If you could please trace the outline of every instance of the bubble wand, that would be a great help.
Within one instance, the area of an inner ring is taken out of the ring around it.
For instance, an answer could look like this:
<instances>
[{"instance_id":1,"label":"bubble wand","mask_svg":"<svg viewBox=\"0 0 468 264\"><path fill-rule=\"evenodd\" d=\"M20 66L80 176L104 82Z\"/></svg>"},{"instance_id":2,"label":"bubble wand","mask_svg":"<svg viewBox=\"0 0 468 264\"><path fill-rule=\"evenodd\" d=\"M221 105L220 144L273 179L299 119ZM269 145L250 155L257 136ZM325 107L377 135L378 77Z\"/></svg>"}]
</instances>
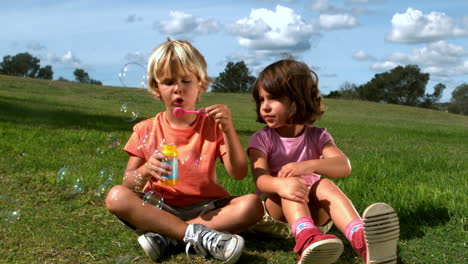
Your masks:
<instances>
[{"instance_id":1,"label":"bubble wand","mask_svg":"<svg viewBox=\"0 0 468 264\"><path fill-rule=\"evenodd\" d=\"M186 114L189 113L195 113L202 116L206 116L207 115L206 110L205 108L201 108L198 110L186 110L180 107L176 107L173 111L174 116L177 117L181 117Z\"/></svg>"}]
</instances>

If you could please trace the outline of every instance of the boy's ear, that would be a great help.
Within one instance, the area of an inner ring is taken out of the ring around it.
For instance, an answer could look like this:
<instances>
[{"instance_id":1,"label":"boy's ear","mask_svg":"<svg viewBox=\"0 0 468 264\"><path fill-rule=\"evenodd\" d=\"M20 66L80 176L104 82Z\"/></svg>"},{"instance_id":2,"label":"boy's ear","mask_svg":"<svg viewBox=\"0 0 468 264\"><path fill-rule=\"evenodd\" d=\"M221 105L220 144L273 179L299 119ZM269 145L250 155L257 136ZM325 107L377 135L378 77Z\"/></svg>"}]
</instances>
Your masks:
<instances>
[{"instance_id":1,"label":"boy's ear","mask_svg":"<svg viewBox=\"0 0 468 264\"><path fill-rule=\"evenodd\" d=\"M152 95L158 98L159 99L161 99L160 93L156 91L152 90L151 89L151 93L154 94Z\"/></svg>"}]
</instances>

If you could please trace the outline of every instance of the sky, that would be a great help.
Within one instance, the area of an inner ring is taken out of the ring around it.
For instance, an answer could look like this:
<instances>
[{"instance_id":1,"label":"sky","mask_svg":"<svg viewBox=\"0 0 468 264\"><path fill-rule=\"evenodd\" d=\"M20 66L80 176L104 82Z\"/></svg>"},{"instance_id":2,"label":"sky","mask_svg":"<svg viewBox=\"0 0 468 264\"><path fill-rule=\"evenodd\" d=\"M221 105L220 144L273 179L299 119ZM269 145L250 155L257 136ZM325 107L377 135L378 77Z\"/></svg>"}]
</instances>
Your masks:
<instances>
[{"instance_id":1,"label":"sky","mask_svg":"<svg viewBox=\"0 0 468 264\"><path fill-rule=\"evenodd\" d=\"M449 101L453 90L459 85L468 81L468 0L431 1L427 0L210 0L175 0L169 1L146 0L1 0L0 57L26 52L40 59L42 66L51 65L54 72L54 79L63 78L74 80L73 69L82 68L94 79L111 86L123 86L119 75L126 64L146 66L148 56L152 50L168 38L188 40L204 55L208 65L208 76L217 77L229 62L245 61L254 77L265 67L288 54L310 66L319 76L322 95L337 90L346 82L358 85L368 82L378 73L386 72L399 65L417 64L423 72L430 74L430 80L426 88L426 93L432 93L435 85L442 82L446 87L441 101Z\"/></svg>"}]
</instances>

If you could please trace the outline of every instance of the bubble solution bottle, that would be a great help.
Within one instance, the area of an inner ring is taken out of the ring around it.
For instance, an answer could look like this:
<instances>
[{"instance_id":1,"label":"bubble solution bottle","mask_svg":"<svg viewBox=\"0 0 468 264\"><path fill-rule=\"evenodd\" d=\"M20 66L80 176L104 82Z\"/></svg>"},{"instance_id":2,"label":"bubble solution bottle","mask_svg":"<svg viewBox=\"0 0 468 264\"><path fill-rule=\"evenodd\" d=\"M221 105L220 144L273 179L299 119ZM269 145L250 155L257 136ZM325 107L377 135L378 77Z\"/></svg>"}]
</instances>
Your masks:
<instances>
[{"instance_id":1,"label":"bubble solution bottle","mask_svg":"<svg viewBox=\"0 0 468 264\"><path fill-rule=\"evenodd\" d=\"M168 157L162 162L172 167L171 175L166 175L162 176L167 180L159 183L162 185L168 186L172 186L177 185L178 179L178 152L176 146L177 145L171 144L167 145L163 145L162 154L166 155Z\"/></svg>"}]
</instances>

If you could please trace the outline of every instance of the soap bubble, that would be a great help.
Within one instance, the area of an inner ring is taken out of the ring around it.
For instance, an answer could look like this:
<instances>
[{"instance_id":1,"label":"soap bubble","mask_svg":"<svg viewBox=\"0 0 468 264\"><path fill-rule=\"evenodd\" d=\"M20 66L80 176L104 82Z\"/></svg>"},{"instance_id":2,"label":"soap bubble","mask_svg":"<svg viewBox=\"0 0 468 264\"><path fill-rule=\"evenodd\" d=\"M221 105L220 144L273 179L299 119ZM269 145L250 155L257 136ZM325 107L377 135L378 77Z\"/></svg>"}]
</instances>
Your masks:
<instances>
[{"instance_id":1,"label":"soap bubble","mask_svg":"<svg viewBox=\"0 0 468 264\"><path fill-rule=\"evenodd\" d=\"M139 116L139 112L137 108L135 103L131 102L126 102L121 106L120 111L122 115L122 119L127 122L131 122L135 121L138 117Z\"/></svg>"},{"instance_id":2,"label":"soap bubble","mask_svg":"<svg viewBox=\"0 0 468 264\"><path fill-rule=\"evenodd\" d=\"M114 177L114 173L109 169L108 168L104 168L100 170L98 174L98 178L99 178L101 182L110 181L108 180L113 181Z\"/></svg>"},{"instance_id":3,"label":"soap bubble","mask_svg":"<svg viewBox=\"0 0 468 264\"><path fill-rule=\"evenodd\" d=\"M162 208L164 201L163 197L158 192L154 191L149 191L144 195L143 200L144 202L152 205L160 209Z\"/></svg>"},{"instance_id":4,"label":"soap bubble","mask_svg":"<svg viewBox=\"0 0 468 264\"><path fill-rule=\"evenodd\" d=\"M130 169L125 171L123 179L123 182L130 180L134 181L133 182L134 190L138 192L142 192L144 188L144 185L142 185L142 181L147 181L148 179L143 177L143 175L135 169Z\"/></svg>"},{"instance_id":5,"label":"soap bubble","mask_svg":"<svg viewBox=\"0 0 468 264\"><path fill-rule=\"evenodd\" d=\"M104 144L104 146L98 147L96 151L99 154L103 154L110 150L115 148L121 144L121 140L119 136L111 134L108 134L106 137L106 141Z\"/></svg>"},{"instance_id":6,"label":"soap bubble","mask_svg":"<svg viewBox=\"0 0 468 264\"><path fill-rule=\"evenodd\" d=\"M0 224L4 223L11 224L19 220L21 215L18 207L18 203L13 199L5 196L0 196Z\"/></svg>"},{"instance_id":7,"label":"soap bubble","mask_svg":"<svg viewBox=\"0 0 468 264\"><path fill-rule=\"evenodd\" d=\"M131 62L126 64L121 68L121 72L119 74L119 79L123 86L127 87L138 88L146 88L147 86L148 77L146 69L146 67L138 63L134 62Z\"/></svg>"},{"instance_id":8,"label":"soap bubble","mask_svg":"<svg viewBox=\"0 0 468 264\"><path fill-rule=\"evenodd\" d=\"M75 195L82 192L84 188L83 185L84 180L83 179L79 174L79 170L75 167L71 166L66 166L62 168L58 171L56 182L62 189L67 195Z\"/></svg>"},{"instance_id":9,"label":"soap bubble","mask_svg":"<svg viewBox=\"0 0 468 264\"><path fill-rule=\"evenodd\" d=\"M97 195L100 199L105 200L110 190L114 185L113 181L112 180L108 180L106 181L98 187L97 191Z\"/></svg>"}]
</instances>

